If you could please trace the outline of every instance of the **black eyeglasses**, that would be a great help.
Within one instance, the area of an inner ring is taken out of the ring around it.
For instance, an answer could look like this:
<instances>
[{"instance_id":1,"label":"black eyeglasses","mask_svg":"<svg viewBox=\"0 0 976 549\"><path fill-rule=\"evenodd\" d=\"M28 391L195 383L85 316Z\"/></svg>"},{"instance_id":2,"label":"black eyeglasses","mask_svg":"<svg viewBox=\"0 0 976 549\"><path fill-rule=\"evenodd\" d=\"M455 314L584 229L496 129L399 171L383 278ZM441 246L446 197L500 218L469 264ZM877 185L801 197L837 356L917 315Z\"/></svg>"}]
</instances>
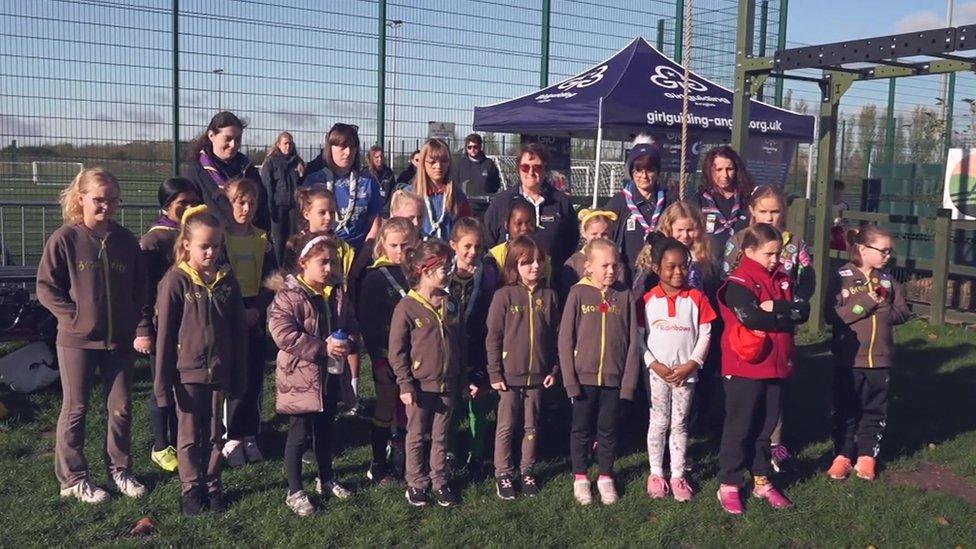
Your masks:
<instances>
[{"instance_id":1,"label":"black eyeglasses","mask_svg":"<svg viewBox=\"0 0 976 549\"><path fill-rule=\"evenodd\" d=\"M886 248L882 249L869 245L865 245L865 247L872 249L880 253L884 256L892 256L894 253L894 249L890 248Z\"/></svg>"}]
</instances>

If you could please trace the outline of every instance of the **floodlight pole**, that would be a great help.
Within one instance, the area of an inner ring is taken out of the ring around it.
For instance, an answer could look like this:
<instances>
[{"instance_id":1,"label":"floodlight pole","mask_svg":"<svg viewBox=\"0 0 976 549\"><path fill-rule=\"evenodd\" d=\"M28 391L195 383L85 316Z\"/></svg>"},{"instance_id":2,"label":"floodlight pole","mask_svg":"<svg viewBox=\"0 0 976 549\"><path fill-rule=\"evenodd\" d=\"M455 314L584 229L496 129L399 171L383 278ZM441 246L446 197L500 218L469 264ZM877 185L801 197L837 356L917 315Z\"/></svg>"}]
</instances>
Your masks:
<instances>
[{"instance_id":1,"label":"floodlight pole","mask_svg":"<svg viewBox=\"0 0 976 549\"><path fill-rule=\"evenodd\" d=\"M596 209L598 205L598 183L600 174L601 160L601 153L603 136L602 119L602 107L603 99L601 96L598 104L598 123L596 143L595 161L595 165L593 181L593 191L592 208Z\"/></svg>"},{"instance_id":2,"label":"floodlight pole","mask_svg":"<svg viewBox=\"0 0 976 549\"><path fill-rule=\"evenodd\" d=\"M172 113L173 120L172 125L172 173L173 177L178 177L180 169L180 110L179 87L179 0L172 0L171 16L172 20Z\"/></svg>"}]
</instances>

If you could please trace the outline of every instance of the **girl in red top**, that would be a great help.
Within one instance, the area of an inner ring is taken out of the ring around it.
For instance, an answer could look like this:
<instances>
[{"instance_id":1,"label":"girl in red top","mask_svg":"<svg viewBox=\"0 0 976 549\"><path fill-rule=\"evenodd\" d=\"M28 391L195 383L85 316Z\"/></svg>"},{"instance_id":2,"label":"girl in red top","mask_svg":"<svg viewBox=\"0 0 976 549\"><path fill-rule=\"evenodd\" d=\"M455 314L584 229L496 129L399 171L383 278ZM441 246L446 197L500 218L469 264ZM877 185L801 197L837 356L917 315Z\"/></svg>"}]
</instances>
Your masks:
<instances>
[{"instance_id":1,"label":"girl in red top","mask_svg":"<svg viewBox=\"0 0 976 549\"><path fill-rule=\"evenodd\" d=\"M770 437L780 413L781 383L792 374L795 349L793 332L796 325L805 321L809 313L809 303L793 301L794 280L778 265L783 242L781 232L771 225L757 224L744 230L742 245L744 256L718 293L719 307L726 327L721 339L722 369L726 399L726 413L719 455L720 472L718 498L726 512L741 515L743 508L739 493L743 470L748 467L754 479L753 496L768 501L776 510L791 507L793 503L769 482L767 477L772 471L770 460ZM755 425L761 426L757 433Z\"/></svg>"}]
</instances>

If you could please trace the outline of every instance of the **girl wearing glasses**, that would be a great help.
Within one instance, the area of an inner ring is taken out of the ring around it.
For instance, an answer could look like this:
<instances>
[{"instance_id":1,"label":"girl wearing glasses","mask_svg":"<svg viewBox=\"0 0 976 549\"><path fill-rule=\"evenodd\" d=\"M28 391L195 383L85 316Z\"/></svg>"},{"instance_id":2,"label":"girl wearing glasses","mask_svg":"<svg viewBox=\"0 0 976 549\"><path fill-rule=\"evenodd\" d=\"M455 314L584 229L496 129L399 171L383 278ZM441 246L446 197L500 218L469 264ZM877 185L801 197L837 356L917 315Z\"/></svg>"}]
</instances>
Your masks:
<instances>
[{"instance_id":1,"label":"girl wearing glasses","mask_svg":"<svg viewBox=\"0 0 976 549\"><path fill-rule=\"evenodd\" d=\"M309 164L303 186L323 184L336 195L337 212L335 223L335 234L358 251L368 239L374 238L380 229L380 216L384 202L378 182L366 171L360 172L360 140L357 126L337 122L327 133L321 155Z\"/></svg>"},{"instance_id":2,"label":"girl wearing glasses","mask_svg":"<svg viewBox=\"0 0 976 549\"><path fill-rule=\"evenodd\" d=\"M827 474L834 480L844 480L853 472L862 479L873 480L883 432L886 425L890 375L894 354L893 327L907 321L911 313L907 306L903 286L884 268L892 254L892 235L886 230L871 223L848 233L850 261L831 274L828 289L827 319L833 326L832 346L835 363L833 386L833 435L835 457Z\"/></svg>"},{"instance_id":3,"label":"girl wearing glasses","mask_svg":"<svg viewBox=\"0 0 976 549\"><path fill-rule=\"evenodd\" d=\"M510 209L515 203L521 200L529 202L535 210L536 229L534 238L548 254L553 265L561 265L575 252L580 236L576 213L568 196L552 186L548 179L548 152L542 144L529 143L522 146L518 156L520 184L495 194L485 214L484 221L488 236L488 245L493 246L505 242Z\"/></svg>"},{"instance_id":4,"label":"girl wearing glasses","mask_svg":"<svg viewBox=\"0 0 976 549\"><path fill-rule=\"evenodd\" d=\"M455 220L472 216L472 211L466 195L462 189L456 185L450 177L451 171L451 155L447 144L438 139L429 139L421 149L420 154L418 172L414 182L407 190L416 193L424 200L425 214L422 220L422 234L424 238L437 238L443 240L449 240Z\"/></svg>"}]
</instances>

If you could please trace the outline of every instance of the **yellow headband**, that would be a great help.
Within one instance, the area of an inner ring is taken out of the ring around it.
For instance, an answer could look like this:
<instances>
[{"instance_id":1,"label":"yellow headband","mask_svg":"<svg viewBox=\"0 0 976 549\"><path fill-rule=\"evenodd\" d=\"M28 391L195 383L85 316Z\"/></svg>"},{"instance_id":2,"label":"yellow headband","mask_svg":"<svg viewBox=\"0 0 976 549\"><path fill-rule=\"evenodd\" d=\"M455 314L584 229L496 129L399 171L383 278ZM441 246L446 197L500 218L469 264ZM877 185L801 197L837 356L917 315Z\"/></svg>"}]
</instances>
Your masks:
<instances>
[{"instance_id":1,"label":"yellow headband","mask_svg":"<svg viewBox=\"0 0 976 549\"><path fill-rule=\"evenodd\" d=\"M578 212L578 217L581 227L585 227L588 221L596 217L606 217L611 223L616 221L619 218L615 212L606 210L599 210L583 209Z\"/></svg>"},{"instance_id":2,"label":"yellow headband","mask_svg":"<svg viewBox=\"0 0 976 549\"><path fill-rule=\"evenodd\" d=\"M208 207L204 203L196 206L190 207L185 210L181 218L181 223L186 224L189 219L195 215L198 215L209 211Z\"/></svg>"}]
</instances>

